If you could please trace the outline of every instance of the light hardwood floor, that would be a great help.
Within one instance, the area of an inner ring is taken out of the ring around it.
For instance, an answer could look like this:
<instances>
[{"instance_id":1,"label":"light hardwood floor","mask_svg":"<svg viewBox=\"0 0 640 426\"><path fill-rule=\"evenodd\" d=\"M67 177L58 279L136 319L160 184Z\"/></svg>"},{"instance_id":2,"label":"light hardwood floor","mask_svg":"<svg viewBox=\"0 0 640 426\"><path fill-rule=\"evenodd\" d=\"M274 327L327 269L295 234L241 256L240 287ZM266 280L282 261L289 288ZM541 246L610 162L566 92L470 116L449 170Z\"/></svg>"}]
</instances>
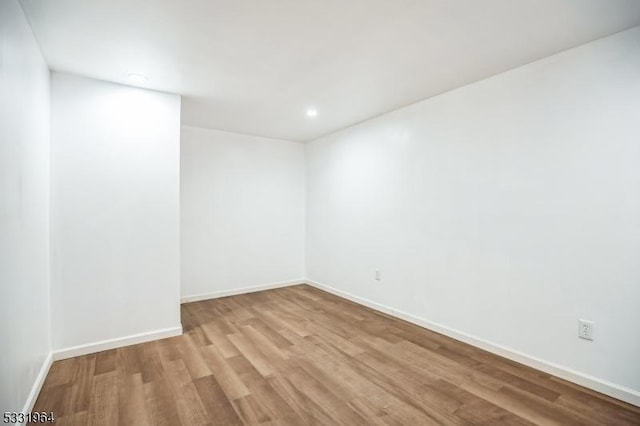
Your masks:
<instances>
[{"instance_id":1,"label":"light hardwood floor","mask_svg":"<svg viewBox=\"0 0 640 426\"><path fill-rule=\"evenodd\" d=\"M384 424L409 425L514 424L611 425L640 424L640 409L441 335L393 318L305 285L181 305L185 335L56 362L51 369L35 407L36 411L54 411L58 425L156 425L311 424Z\"/></svg>"}]
</instances>

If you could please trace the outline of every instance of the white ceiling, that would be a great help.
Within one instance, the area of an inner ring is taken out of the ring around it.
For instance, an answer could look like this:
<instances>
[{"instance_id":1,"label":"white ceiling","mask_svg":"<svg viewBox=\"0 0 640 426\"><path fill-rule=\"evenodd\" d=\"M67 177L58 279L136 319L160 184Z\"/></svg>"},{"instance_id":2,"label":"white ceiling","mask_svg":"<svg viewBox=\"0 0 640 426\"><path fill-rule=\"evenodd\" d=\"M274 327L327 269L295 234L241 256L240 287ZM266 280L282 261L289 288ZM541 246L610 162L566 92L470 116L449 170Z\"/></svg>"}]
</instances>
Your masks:
<instances>
[{"instance_id":1,"label":"white ceiling","mask_svg":"<svg viewBox=\"0 0 640 426\"><path fill-rule=\"evenodd\" d=\"M22 0L23 7L51 69L127 84L127 74L134 71L149 77L145 87L183 95L182 124L292 140L309 140L391 110L627 28L640 25L640 0L172 0ZM304 115L310 105L319 111L313 120Z\"/></svg>"}]
</instances>

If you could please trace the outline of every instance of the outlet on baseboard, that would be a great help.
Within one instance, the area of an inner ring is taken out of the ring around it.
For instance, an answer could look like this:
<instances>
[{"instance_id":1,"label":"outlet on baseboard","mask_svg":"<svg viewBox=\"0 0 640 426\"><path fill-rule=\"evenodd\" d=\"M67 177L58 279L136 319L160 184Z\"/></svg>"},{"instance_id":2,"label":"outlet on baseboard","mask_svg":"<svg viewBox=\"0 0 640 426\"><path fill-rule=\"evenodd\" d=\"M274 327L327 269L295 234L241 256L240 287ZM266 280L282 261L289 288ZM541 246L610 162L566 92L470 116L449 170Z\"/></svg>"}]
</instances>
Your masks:
<instances>
[{"instance_id":1,"label":"outlet on baseboard","mask_svg":"<svg viewBox=\"0 0 640 426\"><path fill-rule=\"evenodd\" d=\"M595 322L587 320L579 319L579 326L578 337L587 340L594 341L594 328Z\"/></svg>"},{"instance_id":2,"label":"outlet on baseboard","mask_svg":"<svg viewBox=\"0 0 640 426\"><path fill-rule=\"evenodd\" d=\"M378 281L381 281L381 274L379 269L375 269L374 275L374 279Z\"/></svg>"}]
</instances>

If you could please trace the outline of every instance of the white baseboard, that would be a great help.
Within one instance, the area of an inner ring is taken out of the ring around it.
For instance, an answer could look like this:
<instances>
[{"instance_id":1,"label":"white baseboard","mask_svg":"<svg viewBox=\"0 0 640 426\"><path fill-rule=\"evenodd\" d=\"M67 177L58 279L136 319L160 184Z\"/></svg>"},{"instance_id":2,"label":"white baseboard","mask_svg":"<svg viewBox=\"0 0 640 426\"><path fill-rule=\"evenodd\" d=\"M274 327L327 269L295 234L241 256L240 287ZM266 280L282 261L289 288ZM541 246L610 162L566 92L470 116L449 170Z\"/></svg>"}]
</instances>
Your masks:
<instances>
[{"instance_id":1,"label":"white baseboard","mask_svg":"<svg viewBox=\"0 0 640 426\"><path fill-rule=\"evenodd\" d=\"M558 377L596 391L636 406L640 406L640 392L635 390L600 379L551 362L546 361L468 334L392 308L354 295L314 281L306 280L306 283L317 288L403 320L480 348L492 353Z\"/></svg>"},{"instance_id":2,"label":"white baseboard","mask_svg":"<svg viewBox=\"0 0 640 426\"><path fill-rule=\"evenodd\" d=\"M55 350L53 352L53 360L55 361L89 354L145 342L181 335L183 333L182 326L158 330L121 337L72 347Z\"/></svg>"},{"instance_id":3,"label":"white baseboard","mask_svg":"<svg viewBox=\"0 0 640 426\"><path fill-rule=\"evenodd\" d=\"M181 304L205 300L236 295L249 293L272 289L296 285L307 283L305 279L299 279L295 280L264 284L240 288L220 291L199 294L181 297Z\"/></svg>"},{"instance_id":4,"label":"white baseboard","mask_svg":"<svg viewBox=\"0 0 640 426\"><path fill-rule=\"evenodd\" d=\"M35 404L53 361L52 352L49 352L46 357L35 380L22 410L22 413L28 413L32 411Z\"/></svg>"}]
</instances>

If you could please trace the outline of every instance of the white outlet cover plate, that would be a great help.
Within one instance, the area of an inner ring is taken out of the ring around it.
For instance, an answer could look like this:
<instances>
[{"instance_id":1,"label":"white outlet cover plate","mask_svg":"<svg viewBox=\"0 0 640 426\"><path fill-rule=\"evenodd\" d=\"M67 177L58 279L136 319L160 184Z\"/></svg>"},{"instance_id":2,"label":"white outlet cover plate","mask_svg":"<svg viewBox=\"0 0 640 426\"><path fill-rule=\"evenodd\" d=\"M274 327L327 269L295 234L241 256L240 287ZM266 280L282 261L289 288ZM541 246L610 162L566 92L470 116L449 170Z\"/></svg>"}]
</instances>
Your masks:
<instances>
[{"instance_id":1,"label":"white outlet cover plate","mask_svg":"<svg viewBox=\"0 0 640 426\"><path fill-rule=\"evenodd\" d=\"M595 323L592 321L580 319L579 324L578 337L587 340L594 341L594 329Z\"/></svg>"}]
</instances>

